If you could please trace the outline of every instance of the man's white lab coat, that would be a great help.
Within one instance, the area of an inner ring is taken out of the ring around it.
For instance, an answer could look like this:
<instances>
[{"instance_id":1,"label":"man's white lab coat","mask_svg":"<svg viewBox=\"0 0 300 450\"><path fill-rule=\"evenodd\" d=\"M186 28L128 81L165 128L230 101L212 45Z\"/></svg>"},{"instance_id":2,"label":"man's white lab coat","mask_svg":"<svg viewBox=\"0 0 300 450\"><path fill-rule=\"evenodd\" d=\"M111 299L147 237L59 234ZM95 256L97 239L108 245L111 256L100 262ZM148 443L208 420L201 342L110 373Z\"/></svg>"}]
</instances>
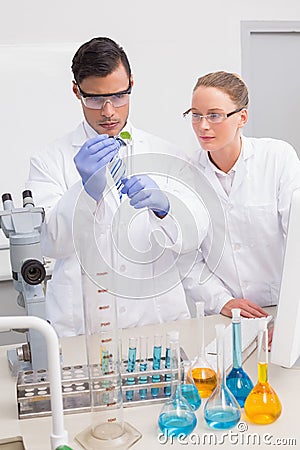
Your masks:
<instances>
[{"instance_id":1,"label":"man's white lab coat","mask_svg":"<svg viewBox=\"0 0 300 450\"><path fill-rule=\"evenodd\" d=\"M84 191L81 180L74 163L73 158L87 139L86 130L86 123L81 123L76 130L56 141L44 151L31 159L30 172L27 188L31 190L36 205L45 207L46 215L41 238L43 254L56 260L52 278L47 284L46 304L47 316L60 336L82 334L84 330L81 269L75 252L73 234L74 218L80 209L77 204L86 202L89 208L95 209L96 220L108 224L119 206L119 198L111 176L107 173L108 184L111 188L106 193L102 202L96 210L96 204ZM189 311L185 299L185 294L179 276L172 249L165 251L160 257L156 258L157 249L154 240L153 249L155 258L151 264L131 264L125 259L118 263L118 269L124 274L139 280L141 289L135 286L133 294L134 299L118 298L118 319L120 327L140 326L145 324L170 321L189 317ZM166 240L170 245L174 243L188 250L197 248L199 244L187 224L187 232L179 235L170 217L160 220L152 212L145 209L139 212L132 224L130 234L131 243L141 254L149 245L149 236L152 230L157 228L164 232ZM156 153L158 161L160 153L174 155L179 152L173 145L157 137L138 129L130 128L133 141L134 154ZM207 220L204 216L200 221L200 241L207 231ZM152 289L152 298L143 299L143 279L147 279L146 296ZM157 288L157 279L167 268L166 276L162 277L164 286ZM190 244L185 238L191 233ZM92 245L87 251L93 251ZM105 253L110 250L102 248Z\"/></svg>"},{"instance_id":2,"label":"man's white lab coat","mask_svg":"<svg viewBox=\"0 0 300 450\"><path fill-rule=\"evenodd\" d=\"M235 173L232 186L228 196L216 175L215 169L206 152L200 149L194 156L194 162L213 188L223 207L225 223L218 222L225 227L225 231L218 229L217 239L210 232L201 244L202 254L199 254L199 261L184 283L188 295L195 301L204 300L206 314L219 313L223 306L232 298L243 298L248 299L263 307L277 304L280 284L291 197L293 191L300 186L300 162L294 149L287 143L280 140L263 138L259 139L242 137L242 148L240 156L234 167ZM211 248L219 247L218 258L213 258L206 264ZM211 210L211 221L218 219Z\"/></svg>"}]
</instances>

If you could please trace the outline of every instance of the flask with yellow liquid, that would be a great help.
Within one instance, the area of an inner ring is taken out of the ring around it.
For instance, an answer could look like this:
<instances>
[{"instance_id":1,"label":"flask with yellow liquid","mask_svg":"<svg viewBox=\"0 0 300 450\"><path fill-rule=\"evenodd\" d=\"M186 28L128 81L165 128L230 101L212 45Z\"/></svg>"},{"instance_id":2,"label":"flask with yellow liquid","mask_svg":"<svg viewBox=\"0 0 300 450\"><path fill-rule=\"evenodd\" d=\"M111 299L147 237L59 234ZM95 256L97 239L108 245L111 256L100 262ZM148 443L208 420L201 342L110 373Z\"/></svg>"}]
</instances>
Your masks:
<instances>
[{"instance_id":1,"label":"flask with yellow liquid","mask_svg":"<svg viewBox=\"0 0 300 450\"><path fill-rule=\"evenodd\" d=\"M199 338L199 353L192 365L192 376L201 398L206 398L210 396L214 390L216 386L217 382L216 372L212 369L207 361L205 356L204 335L204 302L197 302L196 306L197 310L198 330Z\"/></svg>"},{"instance_id":2,"label":"flask with yellow liquid","mask_svg":"<svg viewBox=\"0 0 300 450\"><path fill-rule=\"evenodd\" d=\"M275 391L269 383L268 380L268 340L267 319L263 318L259 321L258 344L258 381L249 394L245 402L244 409L246 415L246 419L256 424L261 424L263 425L272 423L278 419L282 411L282 407L279 399Z\"/></svg>"}]
</instances>

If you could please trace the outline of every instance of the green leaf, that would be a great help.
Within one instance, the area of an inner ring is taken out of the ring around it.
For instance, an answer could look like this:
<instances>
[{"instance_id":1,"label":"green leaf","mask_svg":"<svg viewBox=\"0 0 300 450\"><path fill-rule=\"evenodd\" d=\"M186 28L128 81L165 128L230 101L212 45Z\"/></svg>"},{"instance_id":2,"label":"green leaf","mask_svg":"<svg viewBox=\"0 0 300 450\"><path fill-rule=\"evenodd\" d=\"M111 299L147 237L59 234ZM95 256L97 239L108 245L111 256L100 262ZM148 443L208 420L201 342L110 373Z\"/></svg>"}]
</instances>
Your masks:
<instances>
[{"instance_id":1,"label":"green leaf","mask_svg":"<svg viewBox=\"0 0 300 450\"><path fill-rule=\"evenodd\" d=\"M58 447L57 446L56 450L72 450L71 447L70 447L66 445L63 445Z\"/></svg>"},{"instance_id":2,"label":"green leaf","mask_svg":"<svg viewBox=\"0 0 300 450\"><path fill-rule=\"evenodd\" d=\"M124 131L120 133L120 136L122 139L126 139L130 140L131 139L131 135L128 131Z\"/></svg>"}]
</instances>

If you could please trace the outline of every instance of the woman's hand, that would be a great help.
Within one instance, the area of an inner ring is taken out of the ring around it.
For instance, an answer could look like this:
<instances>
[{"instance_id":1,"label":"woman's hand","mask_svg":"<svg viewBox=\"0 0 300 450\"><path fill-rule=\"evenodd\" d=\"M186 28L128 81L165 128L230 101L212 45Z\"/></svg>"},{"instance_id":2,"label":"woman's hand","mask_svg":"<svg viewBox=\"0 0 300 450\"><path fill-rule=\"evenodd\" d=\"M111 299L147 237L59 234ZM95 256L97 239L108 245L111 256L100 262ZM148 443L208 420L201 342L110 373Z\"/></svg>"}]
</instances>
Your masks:
<instances>
[{"instance_id":1,"label":"woman's hand","mask_svg":"<svg viewBox=\"0 0 300 450\"><path fill-rule=\"evenodd\" d=\"M241 298L236 299L232 299L227 302L223 307L220 312L225 316L232 317L232 312L230 311L234 308L240 308L241 311L240 316L248 318L267 317L268 313L262 308L253 302L249 300Z\"/></svg>"}]
</instances>

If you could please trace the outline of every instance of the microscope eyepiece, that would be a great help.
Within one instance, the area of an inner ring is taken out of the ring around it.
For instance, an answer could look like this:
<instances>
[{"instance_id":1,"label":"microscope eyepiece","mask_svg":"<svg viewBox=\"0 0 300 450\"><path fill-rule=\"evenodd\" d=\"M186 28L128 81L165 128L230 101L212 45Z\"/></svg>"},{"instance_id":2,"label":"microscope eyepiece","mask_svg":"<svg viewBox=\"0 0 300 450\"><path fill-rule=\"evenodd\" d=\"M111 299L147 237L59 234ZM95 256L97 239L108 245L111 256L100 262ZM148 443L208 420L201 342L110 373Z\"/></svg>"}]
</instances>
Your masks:
<instances>
[{"instance_id":1,"label":"microscope eyepiece","mask_svg":"<svg viewBox=\"0 0 300 450\"><path fill-rule=\"evenodd\" d=\"M27 259L23 264L21 268L21 274L25 282L30 285L35 285L39 284L44 280L46 276L46 272L44 266L39 260L33 259Z\"/></svg>"},{"instance_id":2,"label":"microscope eyepiece","mask_svg":"<svg viewBox=\"0 0 300 450\"><path fill-rule=\"evenodd\" d=\"M10 193L4 193L2 196L2 200L3 204L6 200L12 200L12 197Z\"/></svg>"},{"instance_id":3,"label":"microscope eyepiece","mask_svg":"<svg viewBox=\"0 0 300 450\"><path fill-rule=\"evenodd\" d=\"M24 190L22 194L22 197L23 199L27 197L32 197L32 192L29 190Z\"/></svg>"},{"instance_id":4,"label":"microscope eyepiece","mask_svg":"<svg viewBox=\"0 0 300 450\"><path fill-rule=\"evenodd\" d=\"M32 196L32 192L29 190L24 190L22 194L23 200L23 207L26 207L28 205L34 206L34 204Z\"/></svg>"}]
</instances>

